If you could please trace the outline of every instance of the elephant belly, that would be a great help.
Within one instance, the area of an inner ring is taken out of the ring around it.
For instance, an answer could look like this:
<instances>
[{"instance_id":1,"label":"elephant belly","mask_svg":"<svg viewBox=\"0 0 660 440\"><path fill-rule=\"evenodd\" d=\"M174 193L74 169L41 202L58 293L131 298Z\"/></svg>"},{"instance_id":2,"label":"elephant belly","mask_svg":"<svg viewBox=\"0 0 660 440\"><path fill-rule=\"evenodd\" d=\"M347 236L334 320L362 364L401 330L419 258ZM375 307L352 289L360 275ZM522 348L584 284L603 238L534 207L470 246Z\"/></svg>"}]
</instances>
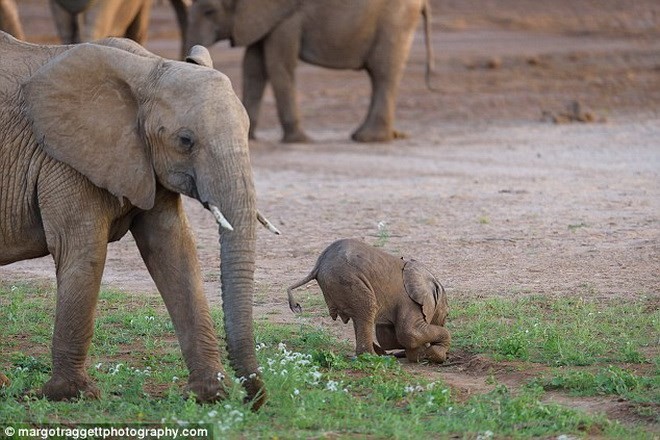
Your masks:
<instances>
[{"instance_id":1,"label":"elephant belly","mask_svg":"<svg viewBox=\"0 0 660 440\"><path fill-rule=\"evenodd\" d=\"M13 239L0 238L0 266L23 260L41 257L49 254L48 253L45 237L41 230L33 229L32 231L22 236L20 241L10 241Z\"/></svg>"},{"instance_id":2,"label":"elephant belly","mask_svg":"<svg viewBox=\"0 0 660 440\"><path fill-rule=\"evenodd\" d=\"M364 67L365 61L376 37L377 15L372 13L366 8L355 7L335 10L330 15L326 11L309 13L319 17L325 17L321 20L312 18L304 19L299 57L302 61L328 68L343 69L360 69Z\"/></svg>"}]
</instances>

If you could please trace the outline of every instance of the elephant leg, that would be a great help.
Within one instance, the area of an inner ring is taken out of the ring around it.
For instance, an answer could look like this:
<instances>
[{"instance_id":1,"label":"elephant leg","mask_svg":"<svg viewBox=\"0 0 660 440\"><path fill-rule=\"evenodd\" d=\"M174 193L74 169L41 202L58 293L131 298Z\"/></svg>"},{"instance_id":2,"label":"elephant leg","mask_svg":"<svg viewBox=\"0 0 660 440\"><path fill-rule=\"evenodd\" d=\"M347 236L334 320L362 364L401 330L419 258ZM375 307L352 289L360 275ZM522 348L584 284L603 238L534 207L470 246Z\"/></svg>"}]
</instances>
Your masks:
<instances>
[{"instance_id":1,"label":"elephant leg","mask_svg":"<svg viewBox=\"0 0 660 440\"><path fill-rule=\"evenodd\" d=\"M446 328L441 326L423 323L407 322L397 322L396 333L399 340L406 350L406 357L412 362L417 362L425 358L429 358L435 362L443 362L445 358L451 342L451 336L449 332Z\"/></svg>"},{"instance_id":2,"label":"elephant leg","mask_svg":"<svg viewBox=\"0 0 660 440\"><path fill-rule=\"evenodd\" d=\"M143 259L164 301L172 320L179 343L190 374L187 389L193 392L199 401L206 402L226 397L225 384L224 380L227 376L220 363L218 343L207 300L203 291L201 271L199 265L194 238L183 209L180 196L173 193L161 193L158 197L154 208L137 216L131 226L131 230Z\"/></svg>"},{"instance_id":3,"label":"elephant leg","mask_svg":"<svg viewBox=\"0 0 660 440\"><path fill-rule=\"evenodd\" d=\"M382 39L376 45L372 51L372 56L366 61L366 68L371 82L372 92L368 113L363 123L352 135L352 139L359 142L381 142L404 136L403 134L395 131L393 127L396 100L398 88L403 72L412 41L414 25L409 32L403 34L400 38Z\"/></svg>"},{"instance_id":4,"label":"elephant leg","mask_svg":"<svg viewBox=\"0 0 660 440\"><path fill-rule=\"evenodd\" d=\"M13 0L0 0L0 29L4 30L15 37L15 38L23 40L25 37L24 33L18 14L17 4Z\"/></svg>"},{"instance_id":5,"label":"elephant leg","mask_svg":"<svg viewBox=\"0 0 660 440\"><path fill-rule=\"evenodd\" d=\"M80 21L78 17L68 12L66 9L59 5L57 1L51 0L50 2L52 15L60 38L63 44L72 44L81 42L80 25Z\"/></svg>"},{"instance_id":6,"label":"elephant leg","mask_svg":"<svg viewBox=\"0 0 660 440\"><path fill-rule=\"evenodd\" d=\"M355 332L356 344L356 356L364 353L377 354L375 347L376 346L373 335L375 323L375 313L370 313L366 316L356 317L352 317Z\"/></svg>"},{"instance_id":7,"label":"elephant leg","mask_svg":"<svg viewBox=\"0 0 660 440\"><path fill-rule=\"evenodd\" d=\"M267 78L262 41L251 45L246 48L243 60L243 103L250 119L249 136L250 139L255 139L255 132L258 122L260 108L268 78Z\"/></svg>"},{"instance_id":8,"label":"elephant leg","mask_svg":"<svg viewBox=\"0 0 660 440\"><path fill-rule=\"evenodd\" d=\"M367 116L365 120L362 124L352 135L352 139L359 142L382 142L389 141L397 137L402 137L402 134L395 132L393 126L397 89L400 78L400 72L380 72L377 70L368 70L372 88L372 92L370 104Z\"/></svg>"},{"instance_id":9,"label":"elephant leg","mask_svg":"<svg viewBox=\"0 0 660 440\"><path fill-rule=\"evenodd\" d=\"M146 40L151 10L152 0L148 0L146 1L142 1L142 5L137 13L135 17L126 30L125 37L133 40L143 45Z\"/></svg>"},{"instance_id":10,"label":"elephant leg","mask_svg":"<svg viewBox=\"0 0 660 440\"><path fill-rule=\"evenodd\" d=\"M393 325L377 324L376 327L376 338L381 347L385 350L400 349L404 348L399 342L396 337L395 327Z\"/></svg>"},{"instance_id":11,"label":"elephant leg","mask_svg":"<svg viewBox=\"0 0 660 440\"><path fill-rule=\"evenodd\" d=\"M97 398L101 395L85 370L85 362L93 334L95 310L98 297L107 250L107 233L101 225L91 223L79 222L86 225L86 230L69 231L67 236L75 237L76 245L70 245L62 240L49 240L49 249L55 260L57 284L57 300L52 349L52 360L53 366L51 379L43 386L42 393L51 400L61 400L83 396Z\"/></svg>"},{"instance_id":12,"label":"elephant leg","mask_svg":"<svg viewBox=\"0 0 660 440\"><path fill-rule=\"evenodd\" d=\"M404 320L399 320L396 325L396 333L398 341L407 349L412 349L424 346L426 344L444 344L449 345L451 338L447 329L441 326Z\"/></svg>"},{"instance_id":13,"label":"elephant leg","mask_svg":"<svg viewBox=\"0 0 660 440\"><path fill-rule=\"evenodd\" d=\"M309 142L310 138L305 134L301 127L299 111L296 99L295 82L295 69L300 48L300 26L298 17L293 17L285 21L270 33L264 42L265 63L267 74L272 86L277 106L278 116L284 132L282 141L287 143L304 142Z\"/></svg>"}]
</instances>

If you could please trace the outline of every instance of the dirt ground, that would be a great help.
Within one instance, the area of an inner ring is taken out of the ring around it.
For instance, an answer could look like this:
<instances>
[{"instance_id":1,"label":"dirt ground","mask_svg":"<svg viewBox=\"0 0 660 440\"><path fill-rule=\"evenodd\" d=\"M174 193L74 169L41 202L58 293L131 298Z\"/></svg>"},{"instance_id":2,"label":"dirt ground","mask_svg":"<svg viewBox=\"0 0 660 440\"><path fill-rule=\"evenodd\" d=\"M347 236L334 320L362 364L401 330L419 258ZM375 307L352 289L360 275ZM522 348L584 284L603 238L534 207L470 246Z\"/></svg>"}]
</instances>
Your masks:
<instances>
[{"instance_id":1,"label":"dirt ground","mask_svg":"<svg viewBox=\"0 0 660 440\"><path fill-rule=\"evenodd\" d=\"M301 63L297 71L298 96L306 130L317 142L287 146L278 142L280 135L272 94L267 93L257 134L260 139L250 145L261 211L283 231L282 237L260 231L256 279L255 318L281 322L301 322L287 310L285 288L308 272L320 251L337 238L356 236L396 254L427 262L445 286L451 299L534 294L613 298L660 295L660 3L654 0L627 1L435 0L434 5L435 94L424 85L425 50L420 26L400 89L396 126L409 137L387 144L355 144L348 139L366 113L370 91L365 72L327 70ZM457 353L452 367L406 366L419 374L440 378L465 395L488 389L486 377L494 371L497 379L515 387L528 377L512 366L491 365L481 357ZM156 291L129 236L109 246L104 285L153 295ZM216 303L219 296L217 228L212 217L193 201L185 203L196 233L209 298ZM177 57L179 46L174 17L165 1L154 10L147 48L166 57ZM24 0L19 5L29 41L53 43L57 41L45 0ZM639 421L627 405L612 398L577 399L552 394L553 400L626 421ZM54 268L50 257L0 267L0 277L5 280L54 279ZM229 75L239 92L241 51L221 42L211 49L217 68ZM353 327L316 318L303 321L323 326L350 341ZM301 300L321 294L314 284L299 295Z\"/></svg>"}]
</instances>

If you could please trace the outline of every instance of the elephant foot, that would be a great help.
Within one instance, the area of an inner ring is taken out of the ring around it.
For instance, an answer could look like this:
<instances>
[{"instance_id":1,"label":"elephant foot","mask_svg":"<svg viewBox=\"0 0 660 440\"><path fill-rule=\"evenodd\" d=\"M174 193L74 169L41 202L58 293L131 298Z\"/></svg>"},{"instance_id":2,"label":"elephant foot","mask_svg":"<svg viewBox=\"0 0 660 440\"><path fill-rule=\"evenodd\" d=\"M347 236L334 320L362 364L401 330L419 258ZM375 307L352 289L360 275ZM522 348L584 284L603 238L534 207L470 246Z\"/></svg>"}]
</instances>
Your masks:
<instances>
[{"instance_id":1,"label":"elephant foot","mask_svg":"<svg viewBox=\"0 0 660 440\"><path fill-rule=\"evenodd\" d=\"M50 400L57 401L81 398L87 398L96 399L100 398L100 391L86 374L75 378L58 376L54 376L47 382L43 386L40 394Z\"/></svg>"},{"instance_id":2,"label":"elephant foot","mask_svg":"<svg viewBox=\"0 0 660 440\"><path fill-rule=\"evenodd\" d=\"M212 403L227 398L227 379L225 373L218 373L214 375L199 377L193 377L191 376L185 389L186 393L193 393L197 402L200 403Z\"/></svg>"},{"instance_id":3,"label":"elephant foot","mask_svg":"<svg viewBox=\"0 0 660 440\"><path fill-rule=\"evenodd\" d=\"M396 130L384 129L373 129L369 127L361 127L352 134L352 139L357 142L371 143L378 142L388 142L395 139L400 139L408 137L405 133Z\"/></svg>"},{"instance_id":4,"label":"elephant foot","mask_svg":"<svg viewBox=\"0 0 660 440\"><path fill-rule=\"evenodd\" d=\"M294 131L285 131L282 140L283 143L309 143L313 142L311 138L306 135L302 130L296 130Z\"/></svg>"},{"instance_id":5,"label":"elephant foot","mask_svg":"<svg viewBox=\"0 0 660 440\"><path fill-rule=\"evenodd\" d=\"M252 374L243 384L247 394L245 399L246 403L250 403L253 411L257 411L267 400L267 395L264 384L260 376L256 374Z\"/></svg>"}]
</instances>

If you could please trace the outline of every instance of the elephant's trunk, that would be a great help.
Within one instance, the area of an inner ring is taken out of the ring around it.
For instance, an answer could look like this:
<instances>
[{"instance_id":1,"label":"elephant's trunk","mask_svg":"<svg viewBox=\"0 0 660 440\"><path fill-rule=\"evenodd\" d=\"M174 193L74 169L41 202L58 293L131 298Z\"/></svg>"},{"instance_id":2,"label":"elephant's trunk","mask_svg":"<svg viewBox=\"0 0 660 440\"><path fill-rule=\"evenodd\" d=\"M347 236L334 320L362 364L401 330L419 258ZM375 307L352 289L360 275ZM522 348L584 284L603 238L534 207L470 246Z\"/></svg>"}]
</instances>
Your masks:
<instances>
[{"instance_id":1,"label":"elephant's trunk","mask_svg":"<svg viewBox=\"0 0 660 440\"><path fill-rule=\"evenodd\" d=\"M246 389L248 399L253 401L253 408L257 409L265 402L266 398L257 363L253 327L252 308L254 289L254 282L256 235L256 207L254 187L246 142L236 142L223 151L231 153L222 158L215 171L220 178L219 194L212 194L207 203L218 206L234 229L229 231L220 226L221 262L221 282L226 338L230 363Z\"/></svg>"}]
</instances>

